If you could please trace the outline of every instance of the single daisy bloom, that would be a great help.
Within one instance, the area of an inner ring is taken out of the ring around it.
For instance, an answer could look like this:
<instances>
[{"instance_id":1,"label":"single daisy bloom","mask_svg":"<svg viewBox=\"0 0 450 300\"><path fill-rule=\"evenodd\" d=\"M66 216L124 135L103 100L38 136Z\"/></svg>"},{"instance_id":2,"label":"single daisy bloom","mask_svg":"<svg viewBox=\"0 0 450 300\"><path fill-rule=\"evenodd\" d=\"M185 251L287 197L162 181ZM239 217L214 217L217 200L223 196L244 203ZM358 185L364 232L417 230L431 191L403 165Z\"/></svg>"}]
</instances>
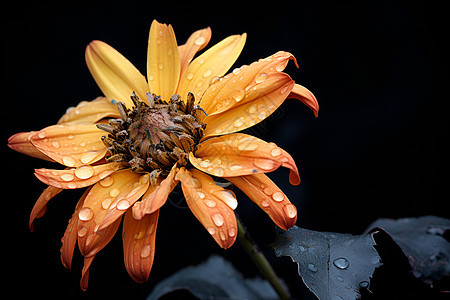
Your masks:
<instances>
[{"instance_id":1,"label":"single daisy bloom","mask_svg":"<svg viewBox=\"0 0 450 300\"><path fill-rule=\"evenodd\" d=\"M244 47L246 34L229 36L194 58L197 52L205 48L211 37L210 27L193 32L184 45L178 45L172 26L153 21L149 34L146 78L120 53L104 42L94 41L88 45L85 54L88 68L105 96L89 102L83 101L66 112L55 125L40 130L15 134L8 141L9 147L22 153L61 164L65 169L35 169L35 176L48 186L40 196L31 212L29 223L32 231L34 220L45 213L47 202L64 189L86 188L75 209L62 239L61 260L65 267L70 268L76 243L84 259L80 288L87 289L89 268L96 254L110 242L123 219L122 233L125 266L131 277L139 283L147 280L154 260L156 232L160 209L176 185L180 182L188 207L220 247L227 249L236 241L237 223L234 212L238 204L234 193L215 183L214 177L222 177L239 188L281 228L286 230L296 224L297 210L287 197L265 174L282 166L290 169L289 182L297 186L300 182L297 166L291 156L277 145L243 133L236 133L262 121L270 115L288 98L299 99L318 115L318 104L313 94L303 86L296 84L292 78L283 71L290 59L297 65L294 55L283 51L236 69L226 75Z\"/></svg>"}]
</instances>

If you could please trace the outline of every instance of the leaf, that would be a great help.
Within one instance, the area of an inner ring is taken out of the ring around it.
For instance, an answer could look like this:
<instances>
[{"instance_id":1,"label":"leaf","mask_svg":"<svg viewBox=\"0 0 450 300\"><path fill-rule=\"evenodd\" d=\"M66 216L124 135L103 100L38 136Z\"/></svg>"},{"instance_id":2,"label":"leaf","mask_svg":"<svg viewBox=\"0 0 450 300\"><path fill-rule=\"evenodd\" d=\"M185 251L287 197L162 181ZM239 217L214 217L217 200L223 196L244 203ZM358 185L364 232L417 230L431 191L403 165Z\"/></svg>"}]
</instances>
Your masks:
<instances>
[{"instance_id":1,"label":"leaf","mask_svg":"<svg viewBox=\"0 0 450 300\"><path fill-rule=\"evenodd\" d=\"M376 267L381 265L380 258L374 247L375 243L372 234L357 236L349 234L343 234L327 232L320 232L309 230L295 226L286 231L281 234L275 244L275 254L278 256L290 256L294 262L298 263L298 272L307 287L320 299L354 299L360 296L360 289L369 287L370 283L370 279Z\"/></svg>"},{"instance_id":2,"label":"leaf","mask_svg":"<svg viewBox=\"0 0 450 300\"><path fill-rule=\"evenodd\" d=\"M155 300L169 293L184 289L189 290L192 294L201 299L277 299L277 295L271 286L267 281L260 279L244 279L240 273L228 262L220 256L213 255L206 261L196 266L187 267L175 273L157 284L147 298L147 300Z\"/></svg>"},{"instance_id":3,"label":"leaf","mask_svg":"<svg viewBox=\"0 0 450 300\"><path fill-rule=\"evenodd\" d=\"M439 280L444 276L450 276L450 243L444 236L450 232L450 220L434 216L423 216L416 218L403 218L395 220L391 219L378 219L369 226L370 232L377 231L388 235L394 243L400 247L403 253L407 258L411 267L412 274L432 286L435 281Z\"/></svg>"}]
</instances>

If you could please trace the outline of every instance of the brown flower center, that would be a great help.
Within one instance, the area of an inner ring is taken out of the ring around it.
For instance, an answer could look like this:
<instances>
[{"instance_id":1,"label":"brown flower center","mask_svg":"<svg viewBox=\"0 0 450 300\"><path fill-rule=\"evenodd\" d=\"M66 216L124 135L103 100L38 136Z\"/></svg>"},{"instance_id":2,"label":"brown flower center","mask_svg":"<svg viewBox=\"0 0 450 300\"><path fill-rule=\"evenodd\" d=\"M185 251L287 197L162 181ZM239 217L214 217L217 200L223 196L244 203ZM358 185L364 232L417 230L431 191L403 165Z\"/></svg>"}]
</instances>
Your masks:
<instances>
[{"instance_id":1,"label":"brown flower center","mask_svg":"<svg viewBox=\"0 0 450 300\"><path fill-rule=\"evenodd\" d=\"M160 174L167 175L175 163L182 167L188 165L188 152L193 152L203 135L203 131L206 125L199 120L203 111L199 105L194 105L195 100L192 93L188 94L186 101L182 101L178 94L172 95L168 102L161 99L161 97L147 92L148 104L142 101L133 93L131 99L134 104L133 109L127 109L124 103L120 102L116 103L121 119L109 119L109 124L97 124L98 128L107 132L108 136L103 136L102 140L108 148L109 154L105 160L109 161L128 163L133 172L154 172Z\"/></svg>"}]
</instances>

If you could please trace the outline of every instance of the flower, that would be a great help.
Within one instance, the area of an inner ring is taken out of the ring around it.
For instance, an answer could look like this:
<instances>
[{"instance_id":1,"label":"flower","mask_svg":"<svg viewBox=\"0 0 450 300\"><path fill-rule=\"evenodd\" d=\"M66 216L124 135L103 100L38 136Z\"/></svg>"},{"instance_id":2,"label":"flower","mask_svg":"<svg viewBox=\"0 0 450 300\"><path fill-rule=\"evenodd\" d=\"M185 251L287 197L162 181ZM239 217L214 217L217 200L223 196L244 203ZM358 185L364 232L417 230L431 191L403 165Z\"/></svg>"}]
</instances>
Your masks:
<instances>
[{"instance_id":1,"label":"flower","mask_svg":"<svg viewBox=\"0 0 450 300\"><path fill-rule=\"evenodd\" d=\"M67 167L63 170L35 169L36 178L48 185L35 204L30 215L30 228L33 229L33 220L44 215L48 201L64 189L87 188L75 209L62 239L61 257L63 265L70 269L76 242L84 259L81 283L82 290L87 288L89 268L96 254L109 243L123 219L123 244L125 263L128 273L136 282L147 281L153 263L159 210L176 184L180 184L190 210L222 248L227 249L236 241L237 225L234 211L238 204L234 193L216 184L211 175L225 178L239 188L254 202L284 231L295 224L297 216L296 208L285 195L265 174L282 166L290 169L289 181L295 185L300 183L297 167L291 156L275 144L238 132L259 123L272 113L288 98L299 99L318 114L318 104L312 93L294 82L290 76L282 72L290 60L296 61L292 54L282 51L224 75L234 63L244 46L246 34L229 36L194 59L195 54L206 46L211 37L211 29L207 28L194 32L184 45L178 46L172 26L153 21L150 29L147 68L147 80L127 59L110 46L100 41L92 41L86 48L86 60L89 70L106 97L101 97L89 102L84 101L67 111L56 124L40 130L15 134L8 140L8 146L27 155L59 163Z\"/></svg>"}]
</instances>

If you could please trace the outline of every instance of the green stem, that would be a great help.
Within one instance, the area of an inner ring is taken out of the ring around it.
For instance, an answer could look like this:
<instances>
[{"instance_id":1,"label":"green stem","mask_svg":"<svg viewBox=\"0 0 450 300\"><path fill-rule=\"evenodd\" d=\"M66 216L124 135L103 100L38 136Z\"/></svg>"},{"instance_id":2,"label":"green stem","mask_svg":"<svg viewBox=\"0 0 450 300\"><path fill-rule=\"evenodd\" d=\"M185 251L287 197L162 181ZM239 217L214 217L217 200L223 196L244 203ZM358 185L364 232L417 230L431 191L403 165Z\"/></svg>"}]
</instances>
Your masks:
<instances>
[{"instance_id":1,"label":"green stem","mask_svg":"<svg viewBox=\"0 0 450 300\"><path fill-rule=\"evenodd\" d=\"M281 281L276 274L268 261L251 237L245 227L241 222L239 217L236 215L237 222L238 228L238 238L241 244L253 261L258 268L261 273L269 282L275 290L281 299L286 300L292 298L289 292Z\"/></svg>"}]
</instances>

